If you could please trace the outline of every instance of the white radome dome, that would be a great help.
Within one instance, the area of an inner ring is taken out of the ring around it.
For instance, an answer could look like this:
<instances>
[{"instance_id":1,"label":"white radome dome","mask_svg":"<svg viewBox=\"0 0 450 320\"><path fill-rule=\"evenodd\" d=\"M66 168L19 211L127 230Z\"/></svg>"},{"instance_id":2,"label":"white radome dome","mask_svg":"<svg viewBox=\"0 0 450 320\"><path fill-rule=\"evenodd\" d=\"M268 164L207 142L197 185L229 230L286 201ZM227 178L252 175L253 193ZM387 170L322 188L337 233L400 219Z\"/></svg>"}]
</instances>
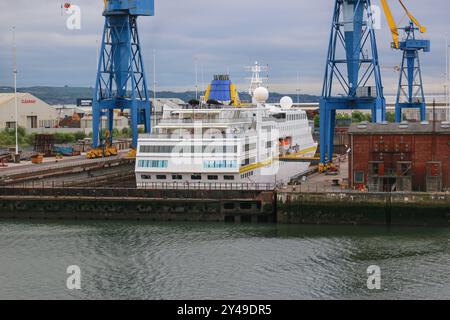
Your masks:
<instances>
[{"instance_id":1,"label":"white radome dome","mask_svg":"<svg viewBox=\"0 0 450 320\"><path fill-rule=\"evenodd\" d=\"M281 108L286 109L290 109L293 105L293 101L291 97L287 96L281 98L280 103Z\"/></svg>"},{"instance_id":2,"label":"white radome dome","mask_svg":"<svg viewBox=\"0 0 450 320\"><path fill-rule=\"evenodd\" d=\"M253 95L254 100L258 103L264 103L268 100L269 96L269 91L264 87L259 87L254 90Z\"/></svg>"}]
</instances>

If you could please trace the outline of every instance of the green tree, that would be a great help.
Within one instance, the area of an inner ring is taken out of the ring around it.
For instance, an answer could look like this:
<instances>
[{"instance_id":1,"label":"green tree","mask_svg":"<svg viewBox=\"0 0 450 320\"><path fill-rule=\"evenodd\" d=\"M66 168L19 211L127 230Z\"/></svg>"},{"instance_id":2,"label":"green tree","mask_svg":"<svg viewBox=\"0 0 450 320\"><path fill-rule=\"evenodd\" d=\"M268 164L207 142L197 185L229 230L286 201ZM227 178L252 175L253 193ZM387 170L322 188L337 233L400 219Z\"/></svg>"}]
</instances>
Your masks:
<instances>
[{"instance_id":1,"label":"green tree","mask_svg":"<svg viewBox=\"0 0 450 320\"><path fill-rule=\"evenodd\" d=\"M386 115L386 121L391 122L391 123L395 122L395 113L393 112L387 112Z\"/></svg>"},{"instance_id":2,"label":"green tree","mask_svg":"<svg viewBox=\"0 0 450 320\"><path fill-rule=\"evenodd\" d=\"M352 122L354 123L358 123L364 121L371 121L371 115L368 113L364 113L360 111L353 111L352 114Z\"/></svg>"},{"instance_id":3,"label":"green tree","mask_svg":"<svg viewBox=\"0 0 450 320\"><path fill-rule=\"evenodd\" d=\"M314 118L314 126L317 128L321 127L320 126L320 116L318 115L317 114Z\"/></svg>"},{"instance_id":4,"label":"green tree","mask_svg":"<svg viewBox=\"0 0 450 320\"><path fill-rule=\"evenodd\" d=\"M74 137L76 141L85 139L86 138L86 134L83 132L79 131L79 132L74 133Z\"/></svg>"},{"instance_id":5,"label":"green tree","mask_svg":"<svg viewBox=\"0 0 450 320\"><path fill-rule=\"evenodd\" d=\"M337 114L336 115L336 119L339 120L344 120L351 119L351 116L349 114L345 113L346 114L339 113Z\"/></svg>"}]
</instances>

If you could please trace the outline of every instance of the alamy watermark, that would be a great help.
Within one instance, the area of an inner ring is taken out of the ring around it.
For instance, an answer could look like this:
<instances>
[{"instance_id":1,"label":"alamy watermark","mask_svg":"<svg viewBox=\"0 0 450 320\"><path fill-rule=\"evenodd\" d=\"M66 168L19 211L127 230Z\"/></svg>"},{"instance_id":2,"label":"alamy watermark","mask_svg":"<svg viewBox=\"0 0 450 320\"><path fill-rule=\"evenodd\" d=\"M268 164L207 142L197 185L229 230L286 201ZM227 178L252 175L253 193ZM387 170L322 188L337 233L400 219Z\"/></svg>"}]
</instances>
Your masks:
<instances>
[{"instance_id":1,"label":"alamy watermark","mask_svg":"<svg viewBox=\"0 0 450 320\"><path fill-rule=\"evenodd\" d=\"M238 168L242 165L240 158L248 159L248 163L243 162L243 165L250 165L262 160L261 173L262 176L272 176L277 174L280 168L278 159L279 153L279 143L281 136L280 131L275 128L268 130L261 128L253 138L241 134L238 128L236 132L224 132L218 129L211 128L204 130L204 122L201 120L195 120L193 124L194 130L179 129L169 135L168 138L179 141L171 152L171 161L178 166L204 166L204 168L211 168L234 169ZM220 158L215 157L215 154L223 154ZM236 142L242 139L242 143Z\"/></svg>"},{"instance_id":2,"label":"alamy watermark","mask_svg":"<svg viewBox=\"0 0 450 320\"><path fill-rule=\"evenodd\" d=\"M367 280L367 288L370 290L381 290L381 269L380 267L376 265L372 265L367 268L368 279Z\"/></svg>"},{"instance_id":3,"label":"alamy watermark","mask_svg":"<svg viewBox=\"0 0 450 320\"><path fill-rule=\"evenodd\" d=\"M66 281L66 286L68 290L81 290L81 269L79 266L75 265L70 265L72 266L67 267L66 273L69 274L69 275Z\"/></svg>"},{"instance_id":4,"label":"alamy watermark","mask_svg":"<svg viewBox=\"0 0 450 320\"><path fill-rule=\"evenodd\" d=\"M66 3L64 6L63 10L64 14L68 16L66 19L66 27L70 30L80 30L81 28L81 16L82 18L81 10L80 6Z\"/></svg>"}]
</instances>

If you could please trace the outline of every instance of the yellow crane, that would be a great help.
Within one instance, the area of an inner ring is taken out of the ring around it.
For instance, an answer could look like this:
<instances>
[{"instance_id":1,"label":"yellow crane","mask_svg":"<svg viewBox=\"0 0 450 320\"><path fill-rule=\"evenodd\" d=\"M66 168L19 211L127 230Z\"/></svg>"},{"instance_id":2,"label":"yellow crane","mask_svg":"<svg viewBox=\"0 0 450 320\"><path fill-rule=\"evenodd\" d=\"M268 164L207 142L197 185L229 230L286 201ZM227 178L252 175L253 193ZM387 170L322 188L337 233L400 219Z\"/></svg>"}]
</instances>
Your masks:
<instances>
[{"instance_id":1,"label":"yellow crane","mask_svg":"<svg viewBox=\"0 0 450 320\"><path fill-rule=\"evenodd\" d=\"M387 0L380 0L382 4L393 38L392 48L403 51L403 58L400 70L400 77L395 109L395 122L401 122L403 118L403 108L410 108L419 109L421 121L426 121L426 105L421 68L419 54L420 51L427 52L431 52L431 45L430 40L421 40L416 38L416 30L421 33L425 33L427 29L416 19L406 7L402 0L398 0L409 19L409 24L403 28L398 28ZM400 42L399 37L399 30L403 30L405 36Z\"/></svg>"},{"instance_id":2,"label":"yellow crane","mask_svg":"<svg viewBox=\"0 0 450 320\"><path fill-rule=\"evenodd\" d=\"M393 41L392 47L396 49L399 49L399 29L393 15L387 0L380 0L382 4L391 33L392 33ZM425 33L427 29L421 24L419 22L411 13L407 8L402 0L398 0L405 12L409 18L419 29L420 33Z\"/></svg>"}]
</instances>

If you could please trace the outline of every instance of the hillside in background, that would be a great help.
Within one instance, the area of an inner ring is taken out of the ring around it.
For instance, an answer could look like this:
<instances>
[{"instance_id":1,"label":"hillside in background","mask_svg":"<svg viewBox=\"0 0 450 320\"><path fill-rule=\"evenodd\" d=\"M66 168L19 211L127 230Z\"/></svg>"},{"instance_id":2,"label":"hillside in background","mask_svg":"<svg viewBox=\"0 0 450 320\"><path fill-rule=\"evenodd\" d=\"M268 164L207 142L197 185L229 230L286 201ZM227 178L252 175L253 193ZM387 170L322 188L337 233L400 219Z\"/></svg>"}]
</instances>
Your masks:
<instances>
[{"instance_id":1,"label":"hillside in background","mask_svg":"<svg viewBox=\"0 0 450 320\"><path fill-rule=\"evenodd\" d=\"M83 87L70 87L66 86L64 87L26 87L17 89L20 92L26 92L32 94L38 98L52 105L68 105L75 104L78 98L91 98L93 93L93 88ZM195 98L195 92L191 91L185 92L181 92L161 91L163 92L157 92L157 98L178 98L184 101L188 101ZM319 97L311 95L305 95L301 94L299 99L301 103L310 102L319 102ZM270 94L269 102L274 103L279 101L286 94L274 93L276 92ZM13 92L13 88L9 87L0 87L0 93L9 93ZM244 92L239 94L242 101L250 101L250 96ZM290 95L294 102L297 102L297 94L290 94ZM150 96L153 97L153 92L150 92Z\"/></svg>"}]
</instances>

